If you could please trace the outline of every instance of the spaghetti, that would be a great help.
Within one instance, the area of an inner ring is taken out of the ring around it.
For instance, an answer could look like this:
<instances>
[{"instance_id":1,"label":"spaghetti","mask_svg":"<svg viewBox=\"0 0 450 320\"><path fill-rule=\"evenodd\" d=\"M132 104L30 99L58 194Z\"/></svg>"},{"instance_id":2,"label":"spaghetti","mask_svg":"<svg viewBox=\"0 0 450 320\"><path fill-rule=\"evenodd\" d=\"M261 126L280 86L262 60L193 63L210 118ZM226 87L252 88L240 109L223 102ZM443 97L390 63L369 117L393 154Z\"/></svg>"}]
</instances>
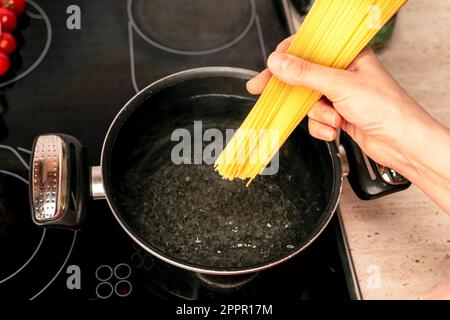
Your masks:
<instances>
[{"instance_id":1,"label":"spaghetti","mask_svg":"<svg viewBox=\"0 0 450 320\"><path fill-rule=\"evenodd\" d=\"M297 126L322 96L320 92L305 88L293 86L283 83L273 75L259 99L226 147L215 162L215 168L223 178L232 180L236 178L249 179L248 183L263 171L273 157ZM344 69L349 65L384 25L388 22L407 0L316 0L307 16L288 49L288 53L310 61L314 63Z\"/></svg>"}]
</instances>

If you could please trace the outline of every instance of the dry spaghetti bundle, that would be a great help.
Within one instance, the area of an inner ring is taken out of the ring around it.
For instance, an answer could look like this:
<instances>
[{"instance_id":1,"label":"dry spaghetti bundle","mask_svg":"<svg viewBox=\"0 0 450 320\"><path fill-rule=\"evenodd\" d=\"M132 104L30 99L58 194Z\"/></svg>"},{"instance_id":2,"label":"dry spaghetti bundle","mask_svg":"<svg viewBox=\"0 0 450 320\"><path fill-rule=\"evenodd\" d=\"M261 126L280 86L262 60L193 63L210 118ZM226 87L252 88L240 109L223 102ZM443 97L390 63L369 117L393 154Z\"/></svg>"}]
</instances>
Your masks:
<instances>
[{"instance_id":1,"label":"dry spaghetti bundle","mask_svg":"<svg viewBox=\"0 0 450 320\"><path fill-rule=\"evenodd\" d=\"M250 179L248 183L255 177L262 172L276 153L296 127L320 98L322 93L310 89L291 86L280 81L273 75L259 99L226 147L215 162L215 168L225 179ZM350 64L384 25L388 22L407 0L316 0L310 11L288 49L288 53L318 64L344 69Z\"/></svg>"}]
</instances>

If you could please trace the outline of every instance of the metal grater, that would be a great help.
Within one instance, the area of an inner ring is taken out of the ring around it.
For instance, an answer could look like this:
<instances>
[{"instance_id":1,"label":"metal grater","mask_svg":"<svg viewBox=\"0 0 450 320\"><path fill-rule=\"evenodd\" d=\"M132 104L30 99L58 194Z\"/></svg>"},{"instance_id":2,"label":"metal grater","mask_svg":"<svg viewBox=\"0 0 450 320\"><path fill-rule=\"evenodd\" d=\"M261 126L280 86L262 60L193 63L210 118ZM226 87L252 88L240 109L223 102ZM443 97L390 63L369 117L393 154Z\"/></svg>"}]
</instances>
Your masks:
<instances>
[{"instance_id":1,"label":"metal grater","mask_svg":"<svg viewBox=\"0 0 450 320\"><path fill-rule=\"evenodd\" d=\"M59 136L55 135L43 135L38 138L35 143L32 166L32 209L35 220L39 222L45 222L54 221L60 218L68 206L70 200L67 194L68 187L62 185L68 181L67 177L68 161L67 146Z\"/></svg>"}]
</instances>

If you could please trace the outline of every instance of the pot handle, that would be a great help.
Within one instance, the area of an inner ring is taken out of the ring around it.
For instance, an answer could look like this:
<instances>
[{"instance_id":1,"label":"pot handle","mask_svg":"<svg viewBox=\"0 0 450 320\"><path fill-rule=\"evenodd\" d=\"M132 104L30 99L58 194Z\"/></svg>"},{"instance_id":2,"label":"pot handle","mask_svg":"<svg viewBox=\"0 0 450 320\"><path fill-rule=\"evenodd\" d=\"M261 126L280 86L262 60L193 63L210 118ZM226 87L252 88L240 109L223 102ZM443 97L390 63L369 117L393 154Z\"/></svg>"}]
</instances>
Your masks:
<instances>
[{"instance_id":1,"label":"pot handle","mask_svg":"<svg viewBox=\"0 0 450 320\"><path fill-rule=\"evenodd\" d=\"M394 170L381 165L375 162L369 158L362 152L360 148L352 138L344 132L342 132L340 138L340 142L344 147L350 168L349 172L348 179L355 193L360 199L367 200L375 199L387 195L407 189L411 185L410 181L405 178Z\"/></svg>"},{"instance_id":2,"label":"pot handle","mask_svg":"<svg viewBox=\"0 0 450 320\"><path fill-rule=\"evenodd\" d=\"M37 137L34 142L31 156L30 175L30 197L32 217L35 224L47 227L62 227L75 228L79 226L85 218L86 210L86 202L88 194L88 170L86 150L76 138L63 134L46 134Z\"/></svg>"}]
</instances>

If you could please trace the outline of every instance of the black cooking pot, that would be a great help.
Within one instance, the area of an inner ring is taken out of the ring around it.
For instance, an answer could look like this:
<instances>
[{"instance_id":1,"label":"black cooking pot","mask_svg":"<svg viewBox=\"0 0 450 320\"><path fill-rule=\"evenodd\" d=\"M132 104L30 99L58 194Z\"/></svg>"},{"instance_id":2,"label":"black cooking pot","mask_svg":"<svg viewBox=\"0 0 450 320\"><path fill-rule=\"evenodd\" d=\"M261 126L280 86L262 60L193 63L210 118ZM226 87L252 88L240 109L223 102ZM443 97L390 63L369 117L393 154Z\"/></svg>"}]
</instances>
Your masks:
<instances>
[{"instance_id":1,"label":"black cooking pot","mask_svg":"<svg viewBox=\"0 0 450 320\"><path fill-rule=\"evenodd\" d=\"M274 175L258 176L247 189L243 182L222 180L210 164L198 164L195 155L204 151L211 139L209 128L223 134L228 129L238 127L257 99L246 92L245 82L256 74L248 70L220 67L211 67L189 70L172 75L152 84L133 97L118 114L109 128L102 149L101 166L88 168L86 154L82 146L75 138L61 134L42 135L36 139L33 147L30 196L33 220L37 225L76 228L83 220L87 198L105 198L118 222L134 241L156 257L179 267L203 273L228 275L254 272L280 263L297 254L314 241L329 222L337 206L343 180L343 148L339 151L335 143L329 143L314 139L308 133L304 122L299 126L280 150L278 171ZM346 145L352 185L360 197L372 198L408 188L409 183L393 171L379 166L367 159L347 136L342 136L342 142ZM173 161L174 151L180 142L180 135L174 135L177 129L188 138L204 138L181 157L183 165Z\"/></svg>"}]
</instances>

